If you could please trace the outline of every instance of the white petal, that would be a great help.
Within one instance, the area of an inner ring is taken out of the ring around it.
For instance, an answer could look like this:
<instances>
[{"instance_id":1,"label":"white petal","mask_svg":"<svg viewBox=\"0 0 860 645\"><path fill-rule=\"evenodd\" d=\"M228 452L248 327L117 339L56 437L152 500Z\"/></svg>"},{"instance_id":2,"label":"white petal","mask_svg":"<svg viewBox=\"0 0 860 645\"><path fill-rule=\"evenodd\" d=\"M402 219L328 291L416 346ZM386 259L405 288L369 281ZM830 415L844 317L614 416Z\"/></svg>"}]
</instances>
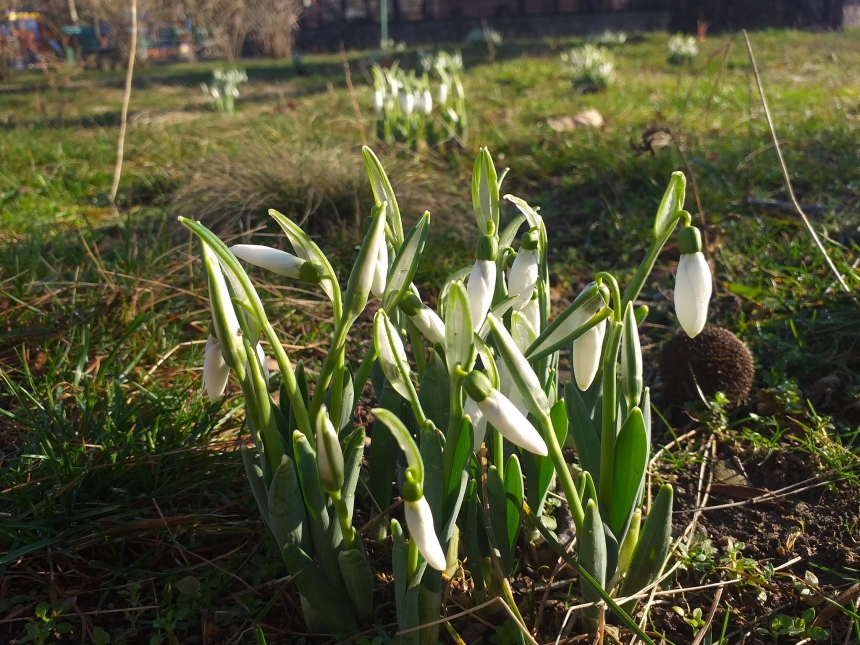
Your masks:
<instances>
[{"instance_id":1,"label":"white petal","mask_svg":"<svg viewBox=\"0 0 860 645\"><path fill-rule=\"evenodd\" d=\"M448 92L448 85L443 83L439 86L438 95L438 101L440 104L444 104L447 102Z\"/></svg>"},{"instance_id":2,"label":"white petal","mask_svg":"<svg viewBox=\"0 0 860 645\"><path fill-rule=\"evenodd\" d=\"M399 101L401 109L407 116L412 114L414 107L414 96L408 92L404 92L399 95Z\"/></svg>"},{"instance_id":3,"label":"white petal","mask_svg":"<svg viewBox=\"0 0 860 645\"><path fill-rule=\"evenodd\" d=\"M416 315L411 317L412 321L423 335L432 343L440 343L444 345L445 341L445 327L444 323L435 311L425 305Z\"/></svg>"},{"instance_id":4,"label":"white petal","mask_svg":"<svg viewBox=\"0 0 860 645\"><path fill-rule=\"evenodd\" d=\"M688 336L694 337L701 332L707 321L708 305L712 290L712 282L710 270L702 252L681 255L676 275L675 294L675 309L678 320Z\"/></svg>"},{"instance_id":5,"label":"white petal","mask_svg":"<svg viewBox=\"0 0 860 645\"><path fill-rule=\"evenodd\" d=\"M573 342L572 346L573 356L573 364L577 385L581 391L587 390L596 376L599 366L604 336L607 322L603 320ZM581 320L575 326L583 325L591 317L592 312L577 312L570 317L580 316Z\"/></svg>"},{"instance_id":6,"label":"white petal","mask_svg":"<svg viewBox=\"0 0 860 645\"><path fill-rule=\"evenodd\" d=\"M533 453L543 456L548 455L548 449L543 439L535 428L511 401L495 390L486 399L478 404L487 421L493 425L504 437L513 443Z\"/></svg>"},{"instance_id":7,"label":"white petal","mask_svg":"<svg viewBox=\"0 0 860 645\"><path fill-rule=\"evenodd\" d=\"M464 414L468 416L471 420L473 428L473 452L478 452L484 440L486 430L487 422L477 403L471 397L467 397L464 406Z\"/></svg>"},{"instance_id":8,"label":"white petal","mask_svg":"<svg viewBox=\"0 0 860 645\"><path fill-rule=\"evenodd\" d=\"M384 96L382 91L375 91L374 96L374 107L376 112L378 113L382 112L383 108L383 104Z\"/></svg>"},{"instance_id":9,"label":"white petal","mask_svg":"<svg viewBox=\"0 0 860 645\"><path fill-rule=\"evenodd\" d=\"M513 305L514 310L522 311L530 301L538 279L538 264L536 255L533 250L521 249L515 259L510 271L508 281L508 294L517 298Z\"/></svg>"},{"instance_id":10,"label":"white petal","mask_svg":"<svg viewBox=\"0 0 860 645\"><path fill-rule=\"evenodd\" d=\"M208 397L211 403L215 403L221 399L226 388L230 370L223 358L220 344L214 336L209 335L206 345L203 370L204 382Z\"/></svg>"},{"instance_id":11,"label":"white petal","mask_svg":"<svg viewBox=\"0 0 860 645\"><path fill-rule=\"evenodd\" d=\"M230 247L231 252L238 258L277 274L292 278L299 278L300 267L304 263L302 259L289 253L266 246L260 245L237 244Z\"/></svg>"},{"instance_id":12,"label":"white petal","mask_svg":"<svg viewBox=\"0 0 860 645\"><path fill-rule=\"evenodd\" d=\"M388 252L387 243L383 240L380 244L375 264L373 280L371 286L371 293L380 298L384 295L387 280L388 266Z\"/></svg>"},{"instance_id":13,"label":"white petal","mask_svg":"<svg viewBox=\"0 0 860 645\"><path fill-rule=\"evenodd\" d=\"M494 293L496 277L496 262L488 260L475 262L467 284L467 291L470 303L473 327L473 332L478 332L482 325L490 308Z\"/></svg>"},{"instance_id":14,"label":"white petal","mask_svg":"<svg viewBox=\"0 0 860 645\"><path fill-rule=\"evenodd\" d=\"M425 90L423 93L423 110L426 116L432 114L432 109L433 105L432 96L429 90Z\"/></svg>"},{"instance_id":15,"label":"white petal","mask_svg":"<svg viewBox=\"0 0 860 645\"><path fill-rule=\"evenodd\" d=\"M432 513L426 498L422 496L417 502L405 502L404 507L405 520L410 532L410 538L415 541L419 551L427 562L429 566L439 571L443 571L447 568L446 558L435 532Z\"/></svg>"},{"instance_id":16,"label":"white petal","mask_svg":"<svg viewBox=\"0 0 860 645\"><path fill-rule=\"evenodd\" d=\"M540 334L542 330L540 328L540 319L539 298L532 298L526 305L522 310L522 311L532 326L536 333Z\"/></svg>"}]
</instances>

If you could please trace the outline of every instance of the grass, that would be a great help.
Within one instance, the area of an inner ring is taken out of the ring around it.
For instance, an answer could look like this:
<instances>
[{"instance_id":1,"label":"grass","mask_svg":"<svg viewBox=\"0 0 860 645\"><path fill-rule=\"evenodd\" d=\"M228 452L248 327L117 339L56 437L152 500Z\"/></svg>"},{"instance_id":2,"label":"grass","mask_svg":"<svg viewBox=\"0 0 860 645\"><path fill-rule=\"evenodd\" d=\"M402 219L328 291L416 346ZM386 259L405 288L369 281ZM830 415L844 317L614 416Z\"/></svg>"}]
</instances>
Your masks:
<instances>
[{"instance_id":1,"label":"grass","mask_svg":"<svg viewBox=\"0 0 860 645\"><path fill-rule=\"evenodd\" d=\"M236 399L211 407L202 394L200 371L208 316L203 277L188 238L174 223L178 212L224 217L225 234L281 242L264 216L266 207L320 219L319 238L341 276L355 254L356 222L368 214L370 199L359 162L361 132L375 132L367 56L349 54L361 118L357 121L339 57L308 57L300 70L278 61L244 61L249 77L233 119L212 112L198 84L208 80L214 65L156 67L137 73L118 213L106 199L112 175L122 83L120 74L84 73L52 88L43 76L26 72L0 88L0 119L9 130L0 145L0 640L55 641L51 633L72 630L61 642L96 640L100 628L116 643L253 642L253 624L286 643L303 630L294 595L253 506L236 449L248 439ZM842 530L798 514L808 566L826 568L828 591L855 577L858 564L823 544L826 536L842 545L855 540L860 371L856 303L841 293L797 216L776 207L752 205L746 200L787 201L743 48L733 43L720 76L719 39L705 42L691 70L666 65L666 35L651 35L614 49L616 83L605 93L579 94L560 65L560 52L576 40L512 42L497 47L494 65L480 45L464 50L471 148L413 153L372 143L384 162L408 222L428 208L432 214L431 239L417 279L432 295L450 271L469 263L474 248L468 187L476 147L488 144L499 165L512 167L504 188L541 207L551 232L556 297L568 300L600 269L617 269L623 281L644 252L644 238L671 170L687 168L675 145L638 150L647 129L669 127L686 158L703 206L700 216L691 189L687 207L706 227L717 283L711 320L733 330L750 345L758 365L751 401L735 412L695 408L672 417L675 435L697 431L658 461L654 477L677 480L680 498L694 507L703 450L712 433L719 459L740 462L756 486L773 489L819 474L834 478L833 493L803 499L845 523ZM802 203L823 205L813 219L837 265L857 289L852 265L860 250L856 218L860 187L857 141L860 136L860 32L829 33L765 32L751 36L792 179ZM293 358L317 370L332 322L318 295L278 280L265 288L266 303ZM668 295L677 249L667 247L641 297L651 308L643 344L651 359L676 326ZM798 619L803 611L787 578L760 608L739 591L725 595L736 637L781 603ZM604 116L604 128L554 132L546 120L594 108ZM713 542L742 529L747 517L730 509L705 518ZM651 624L677 642L690 638L690 627L678 614L656 607ZM764 541L745 540L759 567L774 557ZM709 580L737 574L717 558ZM711 597L691 595L687 618L697 602L706 615ZM829 627L835 640L852 624L848 618ZM401 60L417 65L417 53L404 52ZM561 625L546 619L546 634Z\"/></svg>"}]
</instances>

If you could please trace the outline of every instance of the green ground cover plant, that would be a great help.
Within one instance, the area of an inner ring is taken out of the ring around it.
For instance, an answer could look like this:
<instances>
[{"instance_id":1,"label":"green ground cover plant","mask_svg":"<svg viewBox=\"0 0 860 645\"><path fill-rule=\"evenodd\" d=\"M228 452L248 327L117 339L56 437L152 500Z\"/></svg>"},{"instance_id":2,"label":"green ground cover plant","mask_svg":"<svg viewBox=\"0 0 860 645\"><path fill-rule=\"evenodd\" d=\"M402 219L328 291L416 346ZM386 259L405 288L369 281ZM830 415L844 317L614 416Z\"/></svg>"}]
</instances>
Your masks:
<instances>
[{"instance_id":1,"label":"green ground cover plant","mask_svg":"<svg viewBox=\"0 0 860 645\"><path fill-rule=\"evenodd\" d=\"M672 171L687 176L686 202L715 280L709 320L736 332L752 350L758 368L751 397L733 410L716 396L681 409L663 405L655 357L678 325L671 295L681 251L671 242L658 254L636 301L650 309L640 329L643 384L651 387L652 444L646 478L645 510L652 510L661 484L675 488L671 558L641 620L650 638L682 643L705 629L713 642L780 642L803 637L851 643L860 638L853 585L857 579L858 305L841 291L788 202L743 48L710 38L689 68L666 64L668 35L648 35L613 47L615 82L602 94L578 94L559 63L560 52L579 40L507 41L495 47L492 65L483 44L463 48L470 145L420 152L376 142L371 61L362 53L348 54L354 92L348 89L340 56L305 56L300 64L243 60L249 78L230 120L212 112L198 85L211 79L212 65L149 68L136 75L122 184L116 212L108 202L122 84L112 73L85 72L54 89L35 72L12 77L0 93L0 320L0 639L11 642L256 642L259 627L267 642L294 642L308 632L300 597L249 488L240 448L252 444L248 405L234 382L216 404L205 395L201 377L212 314L199 249L175 215L199 216L228 244L259 244L290 250L266 212L273 207L303 226L345 283L364 237L361 222L379 208L360 160L362 136L375 149L393 186L406 232L429 210L433 223L413 281L428 305L444 312L446 278L476 261L471 184L478 147L487 145L499 170L510 167L504 191L525 197L540 215L548 239L545 282L553 321L602 269L628 285L646 254L655 215ZM860 33L763 32L751 36L793 184L842 275L856 294L858 159ZM540 641L581 634L582 575L550 546L554 538L567 547L575 532L560 489L548 495L540 525L550 536L520 531L506 572L515 609ZM294 364L301 360L311 394L318 383L338 320L320 289L252 269L249 274L277 337ZM468 566L441 579L442 642L512 642L525 637L498 602L466 616L452 617L479 604L475 572ZM377 610L362 639L385 642L398 630L391 539L378 535L366 480L371 459L359 469L353 527L363 538ZM356 367L373 345L375 308L357 317L341 351ZM378 397L371 386L356 392L353 424L370 429ZM548 120L598 109L605 125L558 131ZM505 594L494 571L481 570L487 600ZM607 615L606 638L630 639L629 626ZM567 381L576 370L566 349L558 357L558 373ZM518 217L517 207L500 200L499 229ZM399 53L402 66L420 70L420 54ZM267 360L279 406L281 378ZM255 173L231 173L256 161Z\"/></svg>"}]
</instances>

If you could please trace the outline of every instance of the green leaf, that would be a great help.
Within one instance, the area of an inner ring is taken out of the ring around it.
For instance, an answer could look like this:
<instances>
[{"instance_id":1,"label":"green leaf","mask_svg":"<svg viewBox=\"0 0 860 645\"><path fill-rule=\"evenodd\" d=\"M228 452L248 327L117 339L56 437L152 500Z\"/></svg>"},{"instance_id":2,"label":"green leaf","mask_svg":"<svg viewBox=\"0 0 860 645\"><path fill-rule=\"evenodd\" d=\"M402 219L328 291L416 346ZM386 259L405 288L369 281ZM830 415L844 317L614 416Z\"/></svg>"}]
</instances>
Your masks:
<instances>
[{"instance_id":1,"label":"green leaf","mask_svg":"<svg viewBox=\"0 0 860 645\"><path fill-rule=\"evenodd\" d=\"M516 454L512 454L508 459L504 472L504 484L506 503L507 538L511 556L513 555L517 537L522 523L522 505L524 497L523 474Z\"/></svg>"},{"instance_id":2,"label":"green leaf","mask_svg":"<svg viewBox=\"0 0 860 645\"><path fill-rule=\"evenodd\" d=\"M300 592L310 604L323 621L330 626L331 632L335 634L355 634L358 630L352 608L342 592L333 585L314 562L300 547L288 543L283 550L283 555L288 571L294 576L293 580Z\"/></svg>"},{"instance_id":3,"label":"green leaf","mask_svg":"<svg viewBox=\"0 0 860 645\"><path fill-rule=\"evenodd\" d=\"M429 356L420 385L419 401L428 418L440 429L447 429L449 424L450 410L450 385L448 373L444 362L435 349L431 348L429 352Z\"/></svg>"},{"instance_id":4,"label":"green leaf","mask_svg":"<svg viewBox=\"0 0 860 645\"><path fill-rule=\"evenodd\" d=\"M504 483L495 465L490 465L487 471L487 488L490 523L496 539L496 546L499 552L499 558L504 576L510 575L512 545L508 535L507 506Z\"/></svg>"},{"instance_id":5,"label":"green leaf","mask_svg":"<svg viewBox=\"0 0 860 645\"><path fill-rule=\"evenodd\" d=\"M269 525L268 508L268 495L262 470L258 464L257 460L251 450L247 445L242 445L241 452L243 462L250 486L262 517L267 526Z\"/></svg>"},{"instance_id":6,"label":"green leaf","mask_svg":"<svg viewBox=\"0 0 860 645\"><path fill-rule=\"evenodd\" d=\"M476 494L476 481L471 479L466 490L466 527L464 533L468 567L477 594L481 595L486 586L481 565L481 540L479 536L480 526L478 519L478 513L482 512L480 508L480 502Z\"/></svg>"},{"instance_id":7,"label":"green leaf","mask_svg":"<svg viewBox=\"0 0 860 645\"><path fill-rule=\"evenodd\" d=\"M389 271L382 307L387 311L392 311L403 297L409 290L423 252L429 228L430 216L429 210L425 212L409 231L400 248Z\"/></svg>"},{"instance_id":8,"label":"green leaf","mask_svg":"<svg viewBox=\"0 0 860 645\"><path fill-rule=\"evenodd\" d=\"M284 455L280 464L273 476L268 493L268 508L269 526L277 544L280 550L288 543L298 545L306 552L310 549L310 538L302 496L294 463L288 456Z\"/></svg>"},{"instance_id":9,"label":"green leaf","mask_svg":"<svg viewBox=\"0 0 860 645\"><path fill-rule=\"evenodd\" d=\"M513 242L520 227L526 220L526 216L521 214L514 218L504 229L499 236L499 248L502 249L506 247L511 247Z\"/></svg>"},{"instance_id":10,"label":"green leaf","mask_svg":"<svg viewBox=\"0 0 860 645\"><path fill-rule=\"evenodd\" d=\"M445 308L444 320L446 331L446 359L449 375L453 374L458 366L467 371L471 367L474 348L472 340L473 333L470 305L466 289L462 282L458 281L453 284L449 292Z\"/></svg>"},{"instance_id":11,"label":"green leaf","mask_svg":"<svg viewBox=\"0 0 860 645\"><path fill-rule=\"evenodd\" d=\"M312 239L294 222L276 210L270 209L269 214L279 225L289 240L297 256L307 261L315 263L321 271L322 278L319 284L332 303L335 320L339 320L341 314L342 302L341 292L337 277L331 264L325 255Z\"/></svg>"},{"instance_id":12,"label":"green leaf","mask_svg":"<svg viewBox=\"0 0 860 645\"><path fill-rule=\"evenodd\" d=\"M439 293L437 300L437 314L444 319L445 313L445 309L450 290L457 281L461 281L469 277L473 267L474 266L470 265L455 271L449 275Z\"/></svg>"},{"instance_id":13,"label":"green leaf","mask_svg":"<svg viewBox=\"0 0 860 645\"><path fill-rule=\"evenodd\" d=\"M542 514L546 496L553 478L555 471L552 461L549 457L543 457L530 453L524 453L522 465L526 475L527 491L529 503L538 513ZM564 401L559 401L551 408L550 419L560 447L564 444L568 430L568 421Z\"/></svg>"},{"instance_id":14,"label":"green leaf","mask_svg":"<svg viewBox=\"0 0 860 645\"><path fill-rule=\"evenodd\" d=\"M583 469L589 472L595 481L599 481L600 461L600 438L580 393L579 389L571 380L565 384L564 393L564 398L569 424L569 435L572 440Z\"/></svg>"},{"instance_id":15,"label":"green leaf","mask_svg":"<svg viewBox=\"0 0 860 645\"><path fill-rule=\"evenodd\" d=\"M515 196L509 194L504 196L504 199L514 204L518 208L529 224L529 228L540 227L542 226L543 220L536 210L525 201Z\"/></svg>"},{"instance_id":16,"label":"green leaf","mask_svg":"<svg viewBox=\"0 0 860 645\"><path fill-rule=\"evenodd\" d=\"M309 391L307 379L303 361L299 360L296 364L295 369L295 378L297 388L304 402L305 409L308 409L310 400L309 395ZM293 409L289 407L288 426L291 430L295 430L298 426L295 417ZM292 434L291 434L287 443L292 443ZM289 403L289 396L287 400Z\"/></svg>"},{"instance_id":17,"label":"green leaf","mask_svg":"<svg viewBox=\"0 0 860 645\"><path fill-rule=\"evenodd\" d=\"M370 182L376 205L380 206L387 201L386 219L395 239L395 248L399 248L402 244L404 238L401 215L392 186L379 160L373 151L365 145L362 150L365 166Z\"/></svg>"},{"instance_id":18,"label":"green leaf","mask_svg":"<svg viewBox=\"0 0 860 645\"><path fill-rule=\"evenodd\" d=\"M472 438L471 425L468 419L464 417L461 421L459 432L455 444L453 438L449 437L446 441L446 450L449 445L454 446L454 453L452 457L452 465L450 477L446 489L446 497L457 491L460 485L461 476L472 453Z\"/></svg>"},{"instance_id":19,"label":"green leaf","mask_svg":"<svg viewBox=\"0 0 860 645\"><path fill-rule=\"evenodd\" d=\"M655 217L654 228L654 237L655 241L661 240L669 234L674 227L676 221L675 216L677 212L683 208L685 199L686 177L681 171L674 171L672 175L671 179L662 199Z\"/></svg>"},{"instance_id":20,"label":"green leaf","mask_svg":"<svg viewBox=\"0 0 860 645\"><path fill-rule=\"evenodd\" d=\"M392 486L398 451L397 443L388 428L382 423L374 423L371 438L369 469L369 489L374 502L379 508L374 510L374 517L378 511L383 511L390 505ZM386 380L379 398L381 405L387 409L400 411L401 398Z\"/></svg>"},{"instance_id":21,"label":"green leaf","mask_svg":"<svg viewBox=\"0 0 860 645\"><path fill-rule=\"evenodd\" d=\"M564 310L546 328L531 345L525 353L528 359L533 362L549 355L580 337L590 329L609 317L612 312L605 304L600 287L593 283L584 289L574 301Z\"/></svg>"},{"instance_id":22,"label":"green leaf","mask_svg":"<svg viewBox=\"0 0 860 645\"><path fill-rule=\"evenodd\" d=\"M603 512L608 512L608 524L615 535L623 536L633 512L638 502L640 485L648 460L648 449L646 431L641 410L637 407L632 409L617 437L615 447L611 507Z\"/></svg>"},{"instance_id":23,"label":"green leaf","mask_svg":"<svg viewBox=\"0 0 860 645\"><path fill-rule=\"evenodd\" d=\"M663 485L655 498L648 516L641 530L639 539L635 549L630 567L621 589L620 596L625 597L637 594L654 580L667 558L671 539L673 496L672 486ZM631 600L624 604L625 611L630 612L636 606L637 600Z\"/></svg>"},{"instance_id":24,"label":"green leaf","mask_svg":"<svg viewBox=\"0 0 860 645\"><path fill-rule=\"evenodd\" d=\"M479 231L484 235L489 234L488 222L493 222L497 233L499 216L498 211L499 193L498 178L491 155L486 148L482 148L477 156L473 170L472 183L472 202Z\"/></svg>"},{"instance_id":25,"label":"green leaf","mask_svg":"<svg viewBox=\"0 0 860 645\"><path fill-rule=\"evenodd\" d=\"M374 577L360 539L356 542L361 547L339 552L338 559L341 573L349 599L360 620L364 623L373 613L374 608L373 597L373 583Z\"/></svg>"},{"instance_id":26,"label":"green leaf","mask_svg":"<svg viewBox=\"0 0 860 645\"><path fill-rule=\"evenodd\" d=\"M578 560L581 566L601 589L605 586L607 565L607 551L603 523L595 500L590 499L585 506L584 512L583 530L579 538ZM581 589L584 599L589 602L598 602L603 598L593 583L586 581L580 581ZM592 607L585 610L584 613L592 623L598 619L600 611L598 607Z\"/></svg>"}]
</instances>

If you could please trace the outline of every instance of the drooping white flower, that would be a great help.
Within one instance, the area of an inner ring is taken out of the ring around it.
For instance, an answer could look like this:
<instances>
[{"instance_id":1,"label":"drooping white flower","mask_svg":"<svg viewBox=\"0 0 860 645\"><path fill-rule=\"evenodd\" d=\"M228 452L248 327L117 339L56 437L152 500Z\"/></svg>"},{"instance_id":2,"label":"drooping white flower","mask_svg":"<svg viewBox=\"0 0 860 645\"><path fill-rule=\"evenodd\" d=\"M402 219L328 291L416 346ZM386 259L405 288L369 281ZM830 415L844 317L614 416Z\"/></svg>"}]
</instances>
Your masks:
<instances>
[{"instance_id":1,"label":"drooping white flower","mask_svg":"<svg viewBox=\"0 0 860 645\"><path fill-rule=\"evenodd\" d=\"M572 357L575 376L578 388L582 391L587 390L593 381L599 368L601 353L606 327L606 319L602 321L575 340L572 345ZM583 309L572 314L580 318L576 326L584 324L596 312Z\"/></svg>"},{"instance_id":2,"label":"drooping white flower","mask_svg":"<svg viewBox=\"0 0 860 645\"><path fill-rule=\"evenodd\" d=\"M444 323L437 313L429 307L425 305L411 318L413 322L422 334L432 343L445 343L445 327Z\"/></svg>"},{"instance_id":3,"label":"drooping white flower","mask_svg":"<svg viewBox=\"0 0 860 645\"><path fill-rule=\"evenodd\" d=\"M540 314L539 299L535 297L531 298L522 310L523 315L524 314L534 330L539 334L542 330L540 328Z\"/></svg>"},{"instance_id":4,"label":"drooping white flower","mask_svg":"<svg viewBox=\"0 0 860 645\"><path fill-rule=\"evenodd\" d=\"M376 90L374 93L374 108L377 113L381 113L383 111L384 103L384 95L382 91Z\"/></svg>"},{"instance_id":5,"label":"drooping white flower","mask_svg":"<svg viewBox=\"0 0 860 645\"><path fill-rule=\"evenodd\" d=\"M471 397L467 397L464 406L464 414L470 418L473 430L473 452L478 452L480 449L485 437L487 422L477 403Z\"/></svg>"},{"instance_id":6,"label":"drooping white flower","mask_svg":"<svg viewBox=\"0 0 860 645\"><path fill-rule=\"evenodd\" d=\"M371 293L376 296L381 298L384 294L387 281L388 267L388 250L386 241L383 239L380 243L378 249L371 288Z\"/></svg>"},{"instance_id":7,"label":"drooping white flower","mask_svg":"<svg viewBox=\"0 0 860 645\"><path fill-rule=\"evenodd\" d=\"M404 516L410 532L410 539L414 540L419 551L431 568L442 572L447 568L446 558L435 531L432 513L426 498L422 496L416 501L404 501Z\"/></svg>"},{"instance_id":8,"label":"drooping white flower","mask_svg":"<svg viewBox=\"0 0 860 645\"><path fill-rule=\"evenodd\" d=\"M530 301L538 279L538 263L535 251L527 249L520 249L511 267L508 279L508 293L517 298L513 304L514 309L520 311L524 309Z\"/></svg>"},{"instance_id":9,"label":"drooping white flower","mask_svg":"<svg viewBox=\"0 0 860 645\"><path fill-rule=\"evenodd\" d=\"M494 294L496 278L496 264L494 260L477 260L474 265L467 284L467 293L469 298L474 332L478 332L482 325L490 308Z\"/></svg>"},{"instance_id":10,"label":"drooping white flower","mask_svg":"<svg viewBox=\"0 0 860 645\"><path fill-rule=\"evenodd\" d=\"M410 92L404 92L400 93L398 98L401 110L408 116L412 114L414 107L415 102L414 95Z\"/></svg>"},{"instance_id":11,"label":"drooping white flower","mask_svg":"<svg viewBox=\"0 0 860 645\"><path fill-rule=\"evenodd\" d=\"M277 274L296 279L300 278L301 268L306 261L287 252L262 245L237 244L230 247L231 252L238 258L251 264L265 269Z\"/></svg>"},{"instance_id":12,"label":"drooping white flower","mask_svg":"<svg viewBox=\"0 0 860 645\"><path fill-rule=\"evenodd\" d=\"M448 84L443 83L439 86L438 93L438 102L442 105L446 104L448 96L449 89Z\"/></svg>"},{"instance_id":13,"label":"drooping white flower","mask_svg":"<svg viewBox=\"0 0 860 645\"><path fill-rule=\"evenodd\" d=\"M682 327L690 338L697 336L703 329L707 321L708 305L712 291L712 283L710 270L703 254L700 250L694 253L682 254L677 269L674 297L676 315Z\"/></svg>"},{"instance_id":14,"label":"drooping white flower","mask_svg":"<svg viewBox=\"0 0 860 645\"><path fill-rule=\"evenodd\" d=\"M546 444L539 433L520 410L506 397L496 390L492 390L483 401L476 402L485 420L490 423L507 439L513 443L537 455L545 456L549 453Z\"/></svg>"},{"instance_id":15,"label":"drooping white flower","mask_svg":"<svg viewBox=\"0 0 860 645\"><path fill-rule=\"evenodd\" d=\"M429 116L432 113L433 105L432 95L429 89L423 91L423 97L422 106L424 114Z\"/></svg>"},{"instance_id":16,"label":"drooping white flower","mask_svg":"<svg viewBox=\"0 0 860 645\"><path fill-rule=\"evenodd\" d=\"M208 397L211 403L215 403L221 399L225 390L228 381L230 368L225 361L221 351L221 345L215 337L209 334L206 345L203 371L204 383Z\"/></svg>"}]
</instances>

